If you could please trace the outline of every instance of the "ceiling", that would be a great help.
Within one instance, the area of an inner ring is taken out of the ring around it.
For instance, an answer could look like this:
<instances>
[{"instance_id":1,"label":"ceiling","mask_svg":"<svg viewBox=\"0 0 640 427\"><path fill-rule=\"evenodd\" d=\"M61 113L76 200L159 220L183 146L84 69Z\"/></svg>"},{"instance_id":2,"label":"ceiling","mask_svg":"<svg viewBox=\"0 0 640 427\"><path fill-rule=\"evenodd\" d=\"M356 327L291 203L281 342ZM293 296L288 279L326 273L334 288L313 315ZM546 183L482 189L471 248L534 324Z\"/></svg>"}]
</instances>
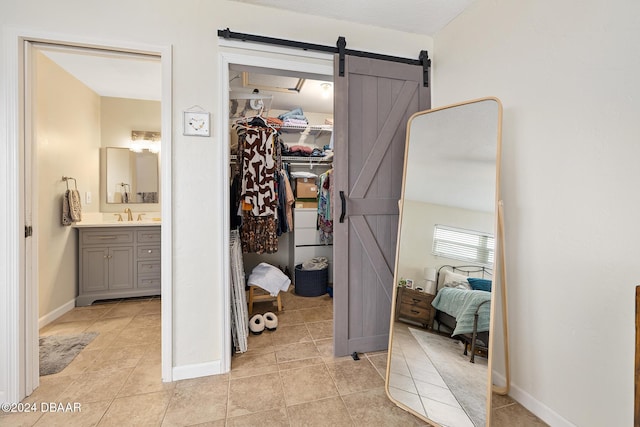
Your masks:
<instances>
[{"instance_id":1,"label":"ceiling","mask_svg":"<svg viewBox=\"0 0 640 427\"><path fill-rule=\"evenodd\" d=\"M395 0L391 2L387 0L331 0L315 1L293 0L231 0L238 2L275 8L311 15L319 16L406 32L433 36L470 5L474 0Z\"/></svg>"},{"instance_id":2,"label":"ceiling","mask_svg":"<svg viewBox=\"0 0 640 427\"><path fill-rule=\"evenodd\" d=\"M471 4L474 0L394 0L393 5L386 0L326 0L319 2L300 0L231 0L249 4L258 5L374 26L430 36L436 33ZM161 100L161 67L158 58L144 55L129 55L81 49L63 49L45 45L38 47L46 56L101 96L151 100ZM259 88L260 94L275 95L270 109L285 110L299 106L305 111L331 113L334 97L323 97L321 84L331 81L331 76L296 76L305 79L298 91L282 91ZM251 93L260 81L269 80L273 71L258 70L230 70L230 83L232 94ZM243 85L242 71L249 72L248 84Z\"/></svg>"},{"instance_id":3,"label":"ceiling","mask_svg":"<svg viewBox=\"0 0 640 427\"><path fill-rule=\"evenodd\" d=\"M230 99L242 99L249 95L253 95L257 89L259 96L265 96L265 109L270 110L289 110L299 107L305 112L332 114L333 110L333 91L332 76L326 76L322 75L238 65L232 64L229 71L230 89Z\"/></svg>"},{"instance_id":4,"label":"ceiling","mask_svg":"<svg viewBox=\"0 0 640 427\"><path fill-rule=\"evenodd\" d=\"M100 96L161 101L161 66L159 58L153 56L128 54L76 48L64 48L49 46L38 46L38 50L80 81Z\"/></svg>"}]
</instances>

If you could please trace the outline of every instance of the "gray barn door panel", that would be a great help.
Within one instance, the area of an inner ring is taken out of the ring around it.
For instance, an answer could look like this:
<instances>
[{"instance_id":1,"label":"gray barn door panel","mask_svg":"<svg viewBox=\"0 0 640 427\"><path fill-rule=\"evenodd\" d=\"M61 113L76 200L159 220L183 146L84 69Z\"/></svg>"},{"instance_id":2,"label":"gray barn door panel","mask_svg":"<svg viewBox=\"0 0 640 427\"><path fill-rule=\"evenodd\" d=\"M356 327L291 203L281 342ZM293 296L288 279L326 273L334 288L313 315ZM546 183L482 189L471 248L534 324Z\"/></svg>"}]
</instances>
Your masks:
<instances>
[{"instance_id":1,"label":"gray barn door panel","mask_svg":"<svg viewBox=\"0 0 640 427\"><path fill-rule=\"evenodd\" d=\"M334 97L335 101L334 212L334 351L336 356L387 349L398 220L398 205L401 189L407 121L413 113L430 108L429 90L422 85L422 68L418 66L371 59L346 56L345 61L345 77L339 77L336 68ZM345 192L346 212L344 222L340 223L341 204L338 196L340 191Z\"/></svg>"}]
</instances>

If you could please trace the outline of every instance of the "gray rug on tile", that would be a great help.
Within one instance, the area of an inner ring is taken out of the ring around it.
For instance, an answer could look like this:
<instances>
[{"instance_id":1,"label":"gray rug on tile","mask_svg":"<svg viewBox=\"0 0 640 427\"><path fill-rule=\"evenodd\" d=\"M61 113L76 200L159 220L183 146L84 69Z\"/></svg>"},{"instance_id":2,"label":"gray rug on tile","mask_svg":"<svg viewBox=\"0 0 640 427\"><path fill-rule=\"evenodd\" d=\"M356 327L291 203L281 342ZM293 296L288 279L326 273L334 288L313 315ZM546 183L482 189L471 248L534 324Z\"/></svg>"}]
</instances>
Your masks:
<instances>
[{"instance_id":1,"label":"gray rug on tile","mask_svg":"<svg viewBox=\"0 0 640 427\"><path fill-rule=\"evenodd\" d=\"M475 356L475 363L470 363L469 356L463 356L463 345L459 342L450 338L410 327L409 330L426 353L450 390L476 426L484 426L486 422L486 403L488 380L487 358Z\"/></svg>"},{"instance_id":2,"label":"gray rug on tile","mask_svg":"<svg viewBox=\"0 0 640 427\"><path fill-rule=\"evenodd\" d=\"M97 332L90 332L72 335L52 335L39 338L39 348L40 376L44 376L54 374L63 370L98 334Z\"/></svg>"}]
</instances>

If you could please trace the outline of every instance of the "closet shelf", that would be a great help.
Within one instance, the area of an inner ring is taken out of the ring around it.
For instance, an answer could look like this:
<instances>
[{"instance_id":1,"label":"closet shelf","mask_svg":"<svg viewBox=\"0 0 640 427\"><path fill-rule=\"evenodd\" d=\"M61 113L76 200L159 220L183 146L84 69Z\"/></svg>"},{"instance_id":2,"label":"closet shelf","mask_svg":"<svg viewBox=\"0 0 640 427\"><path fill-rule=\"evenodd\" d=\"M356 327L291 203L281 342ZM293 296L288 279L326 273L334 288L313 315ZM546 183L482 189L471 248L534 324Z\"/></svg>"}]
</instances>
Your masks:
<instances>
[{"instance_id":1,"label":"closet shelf","mask_svg":"<svg viewBox=\"0 0 640 427\"><path fill-rule=\"evenodd\" d=\"M282 160L287 162L310 163L329 163L333 162L333 156L282 156Z\"/></svg>"},{"instance_id":2,"label":"closet shelf","mask_svg":"<svg viewBox=\"0 0 640 427\"><path fill-rule=\"evenodd\" d=\"M280 128L282 132L292 132L303 131L308 130L312 132L333 132L333 125L306 125L308 126L302 125L284 125Z\"/></svg>"},{"instance_id":3,"label":"closet shelf","mask_svg":"<svg viewBox=\"0 0 640 427\"><path fill-rule=\"evenodd\" d=\"M333 156L281 156L282 161L298 163L303 163L307 164L312 163L326 164L330 164L333 160ZM232 154L230 157L230 162L235 162L237 159L237 155Z\"/></svg>"}]
</instances>

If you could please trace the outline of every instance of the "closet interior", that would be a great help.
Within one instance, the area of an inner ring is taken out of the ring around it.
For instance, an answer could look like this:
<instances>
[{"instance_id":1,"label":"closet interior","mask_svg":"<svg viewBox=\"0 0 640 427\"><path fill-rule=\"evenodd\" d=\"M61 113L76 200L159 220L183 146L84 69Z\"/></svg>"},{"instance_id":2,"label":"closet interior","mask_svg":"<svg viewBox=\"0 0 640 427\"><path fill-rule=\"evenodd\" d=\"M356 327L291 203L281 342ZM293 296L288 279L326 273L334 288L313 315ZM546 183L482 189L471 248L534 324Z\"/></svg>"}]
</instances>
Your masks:
<instances>
[{"instance_id":1,"label":"closet interior","mask_svg":"<svg viewBox=\"0 0 640 427\"><path fill-rule=\"evenodd\" d=\"M333 133L333 77L231 64L229 71L230 86L229 101L230 204L232 287L232 325L238 325L242 330L233 330L235 352L246 352L245 322L251 315L252 303L242 291L254 286L275 298L291 284L296 295L307 296L332 295L333 269L333 219L332 215Z\"/></svg>"}]
</instances>

